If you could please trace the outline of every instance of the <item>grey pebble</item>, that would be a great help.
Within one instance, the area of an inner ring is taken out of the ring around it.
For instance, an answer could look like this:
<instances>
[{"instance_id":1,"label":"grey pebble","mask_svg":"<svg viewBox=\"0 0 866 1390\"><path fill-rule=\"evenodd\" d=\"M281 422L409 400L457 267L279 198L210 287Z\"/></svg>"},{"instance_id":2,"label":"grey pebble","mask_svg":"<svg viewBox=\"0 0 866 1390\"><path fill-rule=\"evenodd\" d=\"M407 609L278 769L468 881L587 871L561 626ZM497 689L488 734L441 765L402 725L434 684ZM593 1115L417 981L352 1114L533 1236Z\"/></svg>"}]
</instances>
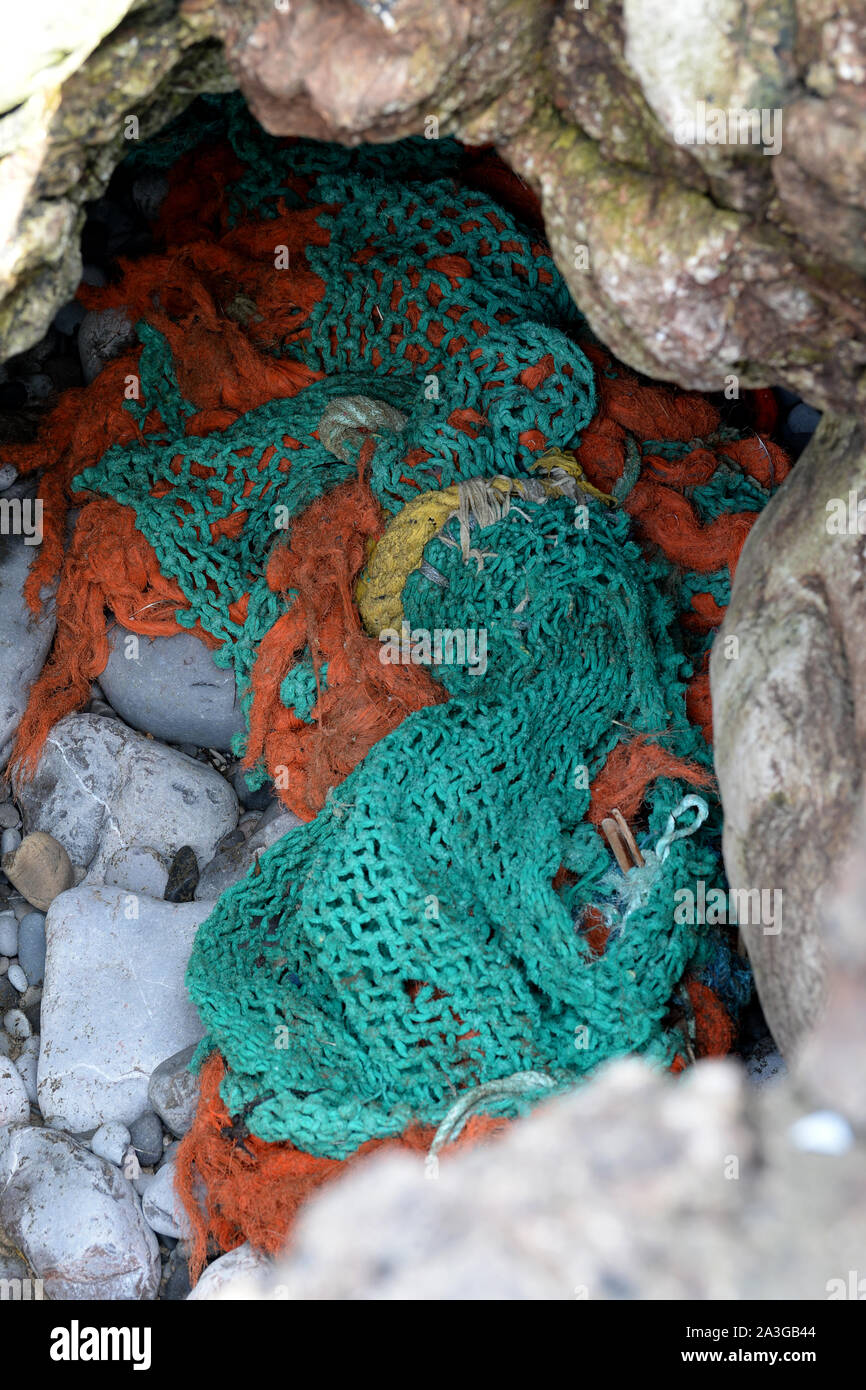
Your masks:
<instances>
[{"instance_id":1,"label":"grey pebble","mask_svg":"<svg viewBox=\"0 0 866 1390\"><path fill-rule=\"evenodd\" d=\"M4 829L0 838L0 851L3 855L14 852L20 846L22 838L19 829Z\"/></svg>"},{"instance_id":2,"label":"grey pebble","mask_svg":"<svg viewBox=\"0 0 866 1390\"><path fill-rule=\"evenodd\" d=\"M0 954L11 957L18 956L18 943L19 925L14 912L1 912L0 917Z\"/></svg>"},{"instance_id":3,"label":"grey pebble","mask_svg":"<svg viewBox=\"0 0 866 1390\"><path fill-rule=\"evenodd\" d=\"M17 1005L18 997L16 992L8 980L8 973L0 976L0 1018L10 1009Z\"/></svg>"},{"instance_id":4,"label":"grey pebble","mask_svg":"<svg viewBox=\"0 0 866 1390\"><path fill-rule=\"evenodd\" d=\"M67 336L71 336L86 316L86 311L83 305L77 300L72 300L57 311L53 321L53 326L60 332Z\"/></svg>"},{"instance_id":5,"label":"grey pebble","mask_svg":"<svg viewBox=\"0 0 866 1390\"><path fill-rule=\"evenodd\" d=\"M45 914L34 911L27 914L21 921L18 928L18 953L19 963L31 985L40 985L44 978L46 951Z\"/></svg>"},{"instance_id":6,"label":"grey pebble","mask_svg":"<svg viewBox=\"0 0 866 1390\"><path fill-rule=\"evenodd\" d=\"M161 1121L154 1111L148 1109L129 1125L130 1139L142 1167L151 1167L158 1163L163 1155L163 1129Z\"/></svg>"},{"instance_id":7,"label":"grey pebble","mask_svg":"<svg viewBox=\"0 0 866 1390\"><path fill-rule=\"evenodd\" d=\"M17 991L22 994L27 990L28 986L27 978L21 966L16 962L10 966L7 973L9 981Z\"/></svg>"},{"instance_id":8,"label":"grey pebble","mask_svg":"<svg viewBox=\"0 0 866 1390\"><path fill-rule=\"evenodd\" d=\"M0 491L6 491L18 479L18 473L13 465L8 463L0 465Z\"/></svg>"},{"instance_id":9,"label":"grey pebble","mask_svg":"<svg viewBox=\"0 0 866 1390\"><path fill-rule=\"evenodd\" d=\"M178 1138L182 1137L192 1125L199 1098L199 1077L188 1070L189 1065L197 1045L192 1045L171 1056L157 1066L151 1076L148 1088L148 1100L169 1130Z\"/></svg>"},{"instance_id":10,"label":"grey pebble","mask_svg":"<svg viewBox=\"0 0 866 1390\"><path fill-rule=\"evenodd\" d=\"M4 830L19 827L21 819L17 808L12 801L7 801L0 804L0 827ZM2 474L2 469L0 469L0 474Z\"/></svg>"}]
</instances>

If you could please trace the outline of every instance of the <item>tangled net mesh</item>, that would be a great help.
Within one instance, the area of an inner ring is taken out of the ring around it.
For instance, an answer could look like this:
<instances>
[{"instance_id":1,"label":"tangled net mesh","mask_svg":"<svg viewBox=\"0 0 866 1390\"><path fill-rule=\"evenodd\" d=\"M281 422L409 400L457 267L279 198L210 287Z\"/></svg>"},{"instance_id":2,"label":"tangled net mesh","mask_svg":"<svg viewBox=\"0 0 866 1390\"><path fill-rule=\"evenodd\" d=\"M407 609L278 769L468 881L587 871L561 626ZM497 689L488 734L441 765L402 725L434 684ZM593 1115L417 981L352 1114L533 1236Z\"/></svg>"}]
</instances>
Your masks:
<instances>
[{"instance_id":1,"label":"tangled net mesh","mask_svg":"<svg viewBox=\"0 0 866 1390\"><path fill-rule=\"evenodd\" d=\"M125 310L137 341L86 387L65 394L36 444L14 451L19 470L44 468L45 540L26 592L35 609L44 585L58 577L56 643L24 715L12 759L16 777L31 776L51 725L83 704L108 658L107 614L140 635L193 631L234 674L247 728L238 746L252 786L272 778L282 801L305 822L264 853L253 871L224 894L198 932L186 981L205 1025L200 1112L179 1153L178 1180L194 1225L193 1265L202 1267L210 1235L225 1250L246 1240L275 1251L309 1190L384 1142L422 1151L460 1098L480 1096L461 1143L488 1135L550 1091L573 1085L605 1059L632 1052L676 1071L688 1056L729 1051L750 980L727 931L677 920L674 892L685 885L723 886L719 806L713 790L707 659L744 540L789 462L769 437L727 426L710 400L639 379L604 352L577 311L543 241L532 195L489 153L419 140L355 151L264 136L236 101L206 101L136 157L172 169L151 255L122 265L115 284L80 291L87 308ZM623 873L598 827L616 807L634 828L644 864ZM66 544L68 505L81 508Z\"/></svg>"}]
</instances>

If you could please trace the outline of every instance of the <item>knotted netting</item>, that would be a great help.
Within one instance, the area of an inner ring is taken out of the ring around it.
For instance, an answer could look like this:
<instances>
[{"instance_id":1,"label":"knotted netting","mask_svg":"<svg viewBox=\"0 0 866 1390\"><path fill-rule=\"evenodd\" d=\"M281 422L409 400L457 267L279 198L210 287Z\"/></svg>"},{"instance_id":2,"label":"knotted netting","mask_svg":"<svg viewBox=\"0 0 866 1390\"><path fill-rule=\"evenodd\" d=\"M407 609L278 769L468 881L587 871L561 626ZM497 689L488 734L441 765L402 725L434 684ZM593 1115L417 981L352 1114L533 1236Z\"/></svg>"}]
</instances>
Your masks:
<instances>
[{"instance_id":1,"label":"knotted netting","mask_svg":"<svg viewBox=\"0 0 866 1390\"><path fill-rule=\"evenodd\" d=\"M645 382L612 361L590 334L538 232L489 186L491 161L445 142L353 151L266 139L236 108L212 105L204 145L187 132L185 153L157 228L165 249L124 267L120 283L86 294L93 307L123 307L136 322L137 345L86 389L88 427L67 407L54 419L53 485L84 504L68 551L49 533L38 583L60 566L58 642L20 733L15 762L32 766L50 719L73 709L105 662L105 608L139 632L195 631L234 672L248 728L239 748L253 782L272 778L280 796L305 822L264 853L248 876L225 893L198 932L186 980L207 1032L199 1057L220 1058L220 1077L185 1148L188 1193L194 1167L221 1192L208 1214L224 1241L249 1236L254 1217L228 1216L227 1173L250 1184L271 1151L326 1165L373 1142L441 1125L458 1099L480 1088L486 1115L511 1115L612 1057L636 1051L660 1066L681 1066L688 1047L671 1002L704 1007L691 1043L724 1051L744 983L729 935L674 912L677 888L722 886L719 808L712 794L707 655L747 530L788 467L779 449L753 431L726 427L710 401ZM598 826L616 806L633 826L644 863L624 873ZM141 387L135 400L115 399L130 370Z\"/></svg>"}]
</instances>

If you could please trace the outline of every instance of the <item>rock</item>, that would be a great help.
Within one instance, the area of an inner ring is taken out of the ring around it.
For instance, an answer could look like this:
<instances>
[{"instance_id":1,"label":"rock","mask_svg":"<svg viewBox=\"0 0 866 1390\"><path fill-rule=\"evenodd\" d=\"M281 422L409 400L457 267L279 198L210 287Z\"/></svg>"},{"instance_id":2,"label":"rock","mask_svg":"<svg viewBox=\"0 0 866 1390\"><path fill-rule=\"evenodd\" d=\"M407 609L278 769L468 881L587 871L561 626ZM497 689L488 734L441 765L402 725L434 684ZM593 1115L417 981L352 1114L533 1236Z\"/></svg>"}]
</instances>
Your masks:
<instances>
[{"instance_id":1,"label":"rock","mask_svg":"<svg viewBox=\"0 0 866 1390\"><path fill-rule=\"evenodd\" d=\"M0 1222L39 1278L44 1278L46 1296L55 1300L82 1299L147 1301L156 1298L160 1275L158 1243L142 1218L139 1202L132 1189L113 1166L67 1136L48 1129L24 1126L7 1130L0 1138Z\"/></svg>"},{"instance_id":2,"label":"rock","mask_svg":"<svg viewBox=\"0 0 866 1390\"><path fill-rule=\"evenodd\" d=\"M163 898L167 882L168 866L165 856L147 847L133 845L128 848L119 848L106 861L102 874L105 884L124 887L133 892L156 898Z\"/></svg>"},{"instance_id":3,"label":"rock","mask_svg":"<svg viewBox=\"0 0 866 1390\"><path fill-rule=\"evenodd\" d=\"M43 982L46 952L45 915L40 912L32 912L23 918L19 926L19 945L18 950L19 962L28 980L31 985L39 985Z\"/></svg>"},{"instance_id":4,"label":"rock","mask_svg":"<svg viewBox=\"0 0 866 1390\"><path fill-rule=\"evenodd\" d=\"M15 1066L23 1082L29 1104L35 1107L38 1105L37 1077L38 1067L38 1050L34 1052L21 1052L15 1060Z\"/></svg>"},{"instance_id":5,"label":"rock","mask_svg":"<svg viewBox=\"0 0 866 1390\"><path fill-rule=\"evenodd\" d=\"M20 1009L12 1008L3 1017L3 1026L7 1034L12 1038L24 1040L31 1036L32 1028L24 1013Z\"/></svg>"},{"instance_id":6,"label":"rock","mask_svg":"<svg viewBox=\"0 0 866 1390\"><path fill-rule=\"evenodd\" d=\"M14 803L8 801L0 804L0 825L4 830L17 828L20 824L20 815Z\"/></svg>"},{"instance_id":7,"label":"rock","mask_svg":"<svg viewBox=\"0 0 866 1390\"><path fill-rule=\"evenodd\" d=\"M53 598L48 598L45 606L38 618L31 613L23 597L23 587L38 549L24 543L24 538L6 537L0 550L0 769L6 765L18 725L27 703L33 682L41 670L52 641L55 628Z\"/></svg>"},{"instance_id":8,"label":"rock","mask_svg":"<svg viewBox=\"0 0 866 1390\"><path fill-rule=\"evenodd\" d=\"M158 1163L163 1155L163 1130L161 1121L154 1111L146 1110L129 1125L129 1131L132 1144L142 1167L151 1167Z\"/></svg>"},{"instance_id":9,"label":"rock","mask_svg":"<svg viewBox=\"0 0 866 1390\"><path fill-rule=\"evenodd\" d=\"M46 919L47 957L41 1015L42 1045L39 1066L39 1103L46 1122L74 1133L86 1132L109 1120L129 1125L148 1104L148 1082L155 1067L168 1054L199 1040L203 1029L184 988L184 975L195 932L208 909L200 904L171 905L111 887L83 886L58 898Z\"/></svg>"},{"instance_id":10,"label":"rock","mask_svg":"<svg viewBox=\"0 0 866 1390\"><path fill-rule=\"evenodd\" d=\"M147 1185L142 1198L142 1211L145 1220L157 1234L177 1239L188 1239L192 1233L188 1217L174 1186L176 1170L176 1165L172 1162L162 1166Z\"/></svg>"},{"instance_id":11,"label":"rock","mask_svg":"<svg viewBox=\"0 0 866 1390\"><path fill-rule=\"evenodd\" d=\"M215 901L228 887L242 879L255 863L257 856L290 831L303 823L294 814L280 805L276 814L258 826L249 839L220 849L202 871L196 891L196 899L200 901Z\"/></svg>"},{"instance_id":12,"label":"rock","mask_svg":"<svg viewBox=\"0 0 866 1390\"><path fill-rule=\"evenodd\" d=\"M0 953L6 956L15 957L18 953L18 944L19 924L13 912L2 912L0 916Z\"/></svg>"},{"instance_id":13,"label":"rock","mask_svg":"<svg viewBox=\"0 0 866 1390\"><path fill-rule=\"evenodd\" d=\"M245 809L262 812L274 803L276 793L272 781L267 781L260 787L254 790L249 789L244 771L239 770L231 776L232 785L241 804Z\"/></svg>"},{"instance_id":14,"label":"rock","mask_svg":"<svg viewBox=\"0 0 866 1390\"><path fill-rule=\"evenodd\" d=\"M130 1132L125 1125L118 1122L108 1122L97 1129L90 1142L91 1151L95 1154L118 1167L122 1164L124 1156L130 1144Z\"/></svg>"},{"instance_id":15,"label":"rock","mask_svg":"<svg viewBox=\"0 0 866 1390\"><path fill-rule=\"evenodd\" d=\"M118 356L137 341L134 328L127 313L123 309L94 310L87 313L79 328L78 347L85 383L93 381L108 361Z\"/></svg>"},{"instance_id":16,"label":"rock","mask_svg":"<svg viewBox=\"0 0 866 1390\"><path fill-rule=\"evenodd\" d=\"M99 681L110 704L128 724L167 743L187 743L229 751L233 734L245 732L245 724L238 700L233 671L216 666L212 653L194 634L184 633L163 637L136 637L118 624L109 630L110 657ZM126 657L129 650L137 653L136 657ZM126 645L131 637L134 645Z\"/></svg>"},{"instance_id":17,"label":"rock","mask_svg":"<svg viewBox=\"0 0 866 1390\"><path fill-rule=\"evenodd\" d=\"M16 992L8 981L8 972L0 978L0 1012L0 1017L5 1017L6 1013L16 1005L18 996Z\"/></svg>"},{"instance_id":18,"label":"rock","mask_svg":"<svg viewBox=\"0 0 866 1390\"><path fill-rule=\"evenodd\" d=\"M28 1099L24 1082L14 1062L10 1061L7 1057L0 1055L0 1128L28 1120L30 1113L30 1103Z\"/></svg>"},{"instance_id":19,"label":"rock","mask_svg":"<svg viewBox=\"0 0 866 1390\"><path fill-rule=\"evenodd\" d=\"M0 851L4 855L8 853L13 853L21 844L21 835L19 829L4 829L0 838Z\"/></svg>"},{"instance_id":20,"label":"rock","mask_svg":"<svg viewBox=\"0 0 866 1390\"><path fill-rule=\"evenodd\" d=\"M19 475L13 465L9 464L2 464L0 467L0 492L5 492L17 479Z\"/></svg>"},{"instance_id":21,"label":"rock","mask_svg":"<svg viewBox=\"0 0 866 1390\"><path fill-rule=\"evenodd\" d=\"M193 1301L228 1300L247 1299L259 1296L259 1281L264 1279L273 1269L273 1262L265 1255L255 1250L248 1242L219 1257L208 1266L188 1296Z\"/></svg>"},{"instance_id":22,"label":"rock","mask_svg":"<svg viewBox=\"0 0 866 1390\"><path fill-rule=\"evenodd\" d=\"M767 1085L783 1078L787 1075L787 1066L771 1037L767 1037L758 1041L745 1057L746 1069L750 1080L757 1086Z\"/></svg>"},{"instance_id":23,"label":"rock","mask_svg":"<svg viewBox=\"0 0 866 1390\"><path fill-rule=\"evenodd\" d=\"M164 895L165 901L177 903L193 901L199 878L199 870L194 851L188 846L182 846L173 857L169 870Z\"/></svg>"},{"instance_id":24,"label":"rock","mask_svg":"<svg viewBox=\"0 0 866 1390\"><path fill-rule=\"evenodd\" d=\"M191 1290L189 1267L189 1247L186 1241L180 1240L172 1251L166 1264L160 1296L164 1301L182 1301L189 1297Z\"/></svg>"},{"instance_id":25,"label":"rock","mask_svg":"<svg viewBox=\"0 0 866 1390\"><path fill-rule=\"evenodd\" d=\"M26 976L20 965L16 963L10 966L7 973L9 982L12 986L22 994L26 991L28 984Z\"/></svg>"},{"instance_id":26,"label":"rock","mask_svg":"<svg viewBox=\"0 0 866 1390\"><path fill-rule=\"evenodd\" d=\"M866 429L851 420L825 415L810 445L783 486L760 515L747 540L737 567L730 605L712 647L710 662L715 762L724 812L723 853L733 892L754 894L741 926L766 1019L783 1055L790 1059L818 1017L827 993L823 907L855 832L863 772L858 731L866 719L866 651L859 637L866 619L863 536L847 527L848 492L866 487ZM841 508L847 518L842 535L827 531Z\"/></svg>"},{"instance_id":27,"label":"rock","mask_svg":"<svg viewBox=\"0 0 866 1390\"><path fill-rule=\"evenodd\" d=\"M73 866L65 848L50 833L39 830L27 835L15 851L4 855L0 863L5 874L27 901L39 910L46 911L56 897L66 891L74 882Z\"/></svg>"},{"instance_id":28,"label":"rock","mask_svg":"<svg viewBox=\"0 0 866 1390\"><path fill-rule=\"evenodd\" d=\"M57 311L52 322L54 327L60 332L67 336L72 336L86 316L86 311L81 303L77 300L72 300Z\"/></svg>"},{"instance_id":29,"label":"rock","mask_svg":"<svg viewBox=\"0 0 866 1390\"><path fill-rule=\"evenodd\" d=\"M134 204L146 221L151 222L155 221L169 190L169 181L165 176L155 171L148 171L139 175L133 183L131 192Z\"/></svg>"},{"instance_id":30,"label":"rock","mask_svg":"<svg viewBox=\"0 0 866 1390\"><path fill-rule=\"evenodd\" d=\"M90 715L75 715L61 720L49 734L32 781L18 788L26 828L50 831L60 839L75 862L89 867L88 882L99 882L108 871L120 877L118 854L134 847L149 849L169 861L180 845L189 844L201 862L208 862L221 838L237 823L238 805L232 789L218 773L115 722Z\"/></svg>"},{"instance_id":31,"label":"rock","mask_svg":"<svg viewBox=\"0 0 866 1390\"><path fill-rule=\"evenodd\" d=\"M181 1138L191 1127L197 1107L200 1091L198 1076L189 1070L189 1065L198 1044L182 1049L160 1063L154 1070L148 1086L148 1100L165 1125L176 1138Z\"/></svg>"}]
</instances>

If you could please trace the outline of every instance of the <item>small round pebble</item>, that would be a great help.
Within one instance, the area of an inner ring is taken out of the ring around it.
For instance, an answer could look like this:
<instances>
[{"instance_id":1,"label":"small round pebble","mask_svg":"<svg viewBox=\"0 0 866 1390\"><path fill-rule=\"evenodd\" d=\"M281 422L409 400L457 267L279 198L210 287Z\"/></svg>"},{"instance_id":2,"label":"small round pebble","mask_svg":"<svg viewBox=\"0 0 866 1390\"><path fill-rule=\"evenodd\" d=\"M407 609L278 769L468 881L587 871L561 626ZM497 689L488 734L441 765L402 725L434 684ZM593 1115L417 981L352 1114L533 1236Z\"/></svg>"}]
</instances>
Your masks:
<instances>
[{"instance_id":1,"label":"small round pebble","mask_svg":"<svg viewBox=\"0 0 866 1390\"><path fill-rule=\"evenodd\" d=\"M18 951L19 963L31 985L37 985L43 983L46 953L45 914L37 911L28 913L20 922L18 930Z\"/></svg>"},{"instance_id":2,"label":"small round pebble","mask_svg":"<svg viewBox=\"0 0 866 1390\"><path fill-rule=\"evenodd\" d=\"M839 1156L847 1152L854 1144L854 1136L850 1124L842 1115L830 1110L819 1110L801 1117L789 1127L789 1136L794 1146L802 1151L834 1156Z\"/></svg>"},{"instance_id":3,"label":"small round pebble","mask_svg":"<svg viewBox=\"0 0 866 1390\"><path fill-rule=\"evenodd\" d=\"M142 1113L129 1127L131 1141L142 1167L152 1166L159 1162L163 1155L163 1129L161 1121L154 1111L149 1110Z\"/></svg>"},{"instance_id":4,"label":"small round pebble","mask_svg":"<svg viewBox=\"0 0 866 1390\"><path fill-rule=\"evenodd\" d=\"M14 912L1 912L0 917L0 954L10 957L18 956L18 938L19 926Z\"/></svg>"},{"instance_id":5,"label":"small round pebble","mask_svg":"<svg viewBox=\"0 0 866 1390\"><path fill-rule=\"evenodd\" d=\"M117 1166L121 1164L130 1142L130 1133L126 1126L119 1122L107 1122L98 1128L92 1137L90 1146L93 1153Z\"/></svg>"},{"instance_id":6,"label":"small round pebble","mask_svg":"<svg viewBox=\"0 0 866 1390\"><path fill-rule=\"evenodd\" d=\"M9 981L17 991L22 994L27 990L28 986L27 978L19 963L11 964L7 973Z\"/></svg>"},{"instance_id":7,"label":"small round pebble","mask_svg":"<svg viewBox=\"0 0 866 1390\"><path fill-rule=\"evenodd\" d=\"M14 1008L7 1011L3 1018L3 1027L10 1037L21 1040L30 1037L32 1032L31 1025L24 1013L19 1009Z\"/></svg>"},{"instance_id":8,"label":"small round pebble","mask_svg":"<svg viewBox=\"0 0 866 1390\"><path fill-rule=\"evenodd\" d=\"M0 828L4 829L11 829L20 826L20 815L13 802L7 801L0 804ZM0 469L0 488L2 488L2 477L3 469L10 465L3 465Z\"/></svg>"},{"instance_id":9,"label":"small round pebble","mask_svg":"<svg viewBox=\"0 0 866 1390\"><path fill-rule=\"evenodd\" d=\"M22 838L19 830L10 828L3 831L0 837L0 853L5 854L14 852L20 846Z\"/></svg>"},{"instance_id":10,"label":"small round pebble","mask_svg":"<svg viewBox=\"0 0 866 1390\"><path fill-rule=\"evenodd\" d=\"M0 492L5 491L17 480L18 473L12 464L5 463L0 466Z\"/></svg>"}]
</instances>

